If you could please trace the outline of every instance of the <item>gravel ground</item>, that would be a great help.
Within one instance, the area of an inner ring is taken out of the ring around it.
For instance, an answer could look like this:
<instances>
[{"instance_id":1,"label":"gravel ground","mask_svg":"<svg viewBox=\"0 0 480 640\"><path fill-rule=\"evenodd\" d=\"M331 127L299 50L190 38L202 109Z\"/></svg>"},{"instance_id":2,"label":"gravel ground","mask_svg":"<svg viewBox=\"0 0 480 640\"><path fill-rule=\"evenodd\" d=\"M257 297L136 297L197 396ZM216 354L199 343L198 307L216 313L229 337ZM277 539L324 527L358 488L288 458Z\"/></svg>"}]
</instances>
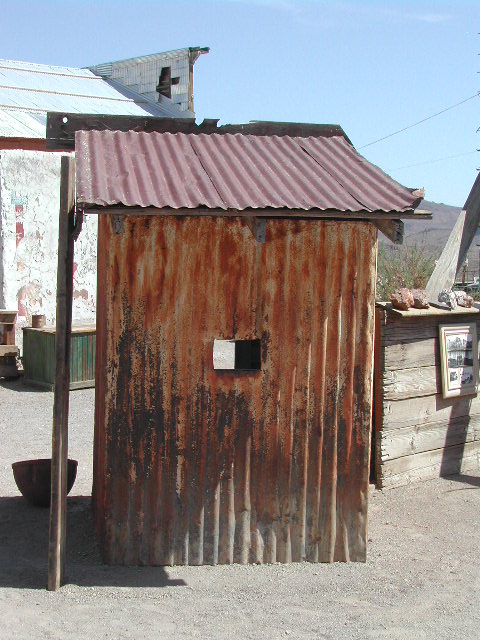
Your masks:
<instances>
[{"instance_id":1,"label":"gravel ground","mask_svg":"<svg viewBox=\"0 0 480 640\"><path fill-rule=\"evenodd\" d=\"M70 426L70 456L79 461L78 477L68 503L68 583L57 594L45 591L48 529L48 510L31 507L18 494L11 471L11 463L20 459L50 456L53 393L30 390L18 381L0 383L0 431L3 443L0 470L0 639L55 639L72 638L92 639L195 638L326 638L339 639L374 638L397 639L465 639L478 637L480 622L480 567L479 554L480 474L441 479L387 492L374 491L371 495L369 519L369 550L367 564L293 564L289 565L150 568L103 567L94 542L89 504L91 481L94 390L75 391L71 395Z\"/></svg>"}]
</instances>

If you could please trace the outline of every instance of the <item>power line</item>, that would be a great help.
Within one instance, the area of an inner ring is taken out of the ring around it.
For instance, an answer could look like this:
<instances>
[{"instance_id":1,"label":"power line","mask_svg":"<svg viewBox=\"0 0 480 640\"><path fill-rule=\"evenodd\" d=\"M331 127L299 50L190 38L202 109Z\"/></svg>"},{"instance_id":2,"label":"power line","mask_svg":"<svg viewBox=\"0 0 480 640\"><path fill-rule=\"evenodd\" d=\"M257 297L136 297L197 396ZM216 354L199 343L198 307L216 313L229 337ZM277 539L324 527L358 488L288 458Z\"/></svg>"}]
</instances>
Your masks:
<instances>
[{"instance_id":1,"label":"power line","mask_svg":"<svg viewBox=\"0 0 480 640\"><path fill-rule=\"evenodd\" d=\"M452 159L461 157L473 154L478 152L480 150L475 150L471 151L458 154L449 156L435 159L421 162L419 163L398 167L391 169L386 170L388 171L396 171L409 168L440 162L444 160Z\"/></svg>"},{"instance_id":2,"label":"power line","mask_svg":"<svg viewBox=\"0 0 480 640\"><path fill-rule=\"evenodd\" d=\"M475 98L479 97L480 93L475 94L455 104L445 108L440 111L412 124L385 136L360 147L359 146L359 150L363 149L398 134L425 122L444 113L465 103Z\"/></svg>"}]
</instances>

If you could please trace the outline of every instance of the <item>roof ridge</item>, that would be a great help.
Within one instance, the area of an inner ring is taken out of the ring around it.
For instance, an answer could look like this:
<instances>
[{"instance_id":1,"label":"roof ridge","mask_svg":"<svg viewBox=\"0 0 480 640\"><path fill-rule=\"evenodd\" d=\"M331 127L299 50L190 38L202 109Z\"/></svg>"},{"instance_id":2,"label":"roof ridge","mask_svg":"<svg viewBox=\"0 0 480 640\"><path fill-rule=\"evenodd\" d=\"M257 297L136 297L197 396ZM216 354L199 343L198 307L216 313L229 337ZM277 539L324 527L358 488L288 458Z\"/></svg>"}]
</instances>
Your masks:
<instances>
[{"instance_id":1,"label":"roof ridge","mask_svg":"<svg viewBox=\"0 0 480 640\"><path fill-rule=\"evenodd\" d=\"M190 52L201 51L207 52L208 47L185 47L183 48L175 49L166 51L140 55L116 60L111 60L90 65L85 69L90 69L106 65L117 64L122 64L130 62L137 65L139 61L150 61L164 57L174 57L177 55L186 54Z\"/></svg>"}]
</instances>

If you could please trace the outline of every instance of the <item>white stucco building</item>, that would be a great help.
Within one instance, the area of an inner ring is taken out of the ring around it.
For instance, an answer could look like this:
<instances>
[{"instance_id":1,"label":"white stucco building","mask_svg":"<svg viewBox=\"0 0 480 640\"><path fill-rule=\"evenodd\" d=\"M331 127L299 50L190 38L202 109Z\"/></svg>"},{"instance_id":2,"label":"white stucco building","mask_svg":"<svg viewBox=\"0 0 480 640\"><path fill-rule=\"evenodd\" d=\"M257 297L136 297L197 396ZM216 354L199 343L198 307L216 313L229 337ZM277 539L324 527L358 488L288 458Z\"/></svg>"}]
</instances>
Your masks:
<instances>
[{"instance_id":1,"label":"white stucco building","mask_svg":"<svg viewBox=\"0 0 480 640\"><path fill-rule=\"evenodd\" d=\"M21 328L30 324L32 314L45 314L47 324L55 324L58 226L60 177L60 153L46 151L46 112L193 118L193 65L200 55L209 51L195 47L98 65L85 70L5 60L0 61L0 307L18 311L17 328L17 344L21 346ZM93 216L86 216L75 249L73 317L74 325L95 322L97 219Z\"/></svg>"}]
</instances>

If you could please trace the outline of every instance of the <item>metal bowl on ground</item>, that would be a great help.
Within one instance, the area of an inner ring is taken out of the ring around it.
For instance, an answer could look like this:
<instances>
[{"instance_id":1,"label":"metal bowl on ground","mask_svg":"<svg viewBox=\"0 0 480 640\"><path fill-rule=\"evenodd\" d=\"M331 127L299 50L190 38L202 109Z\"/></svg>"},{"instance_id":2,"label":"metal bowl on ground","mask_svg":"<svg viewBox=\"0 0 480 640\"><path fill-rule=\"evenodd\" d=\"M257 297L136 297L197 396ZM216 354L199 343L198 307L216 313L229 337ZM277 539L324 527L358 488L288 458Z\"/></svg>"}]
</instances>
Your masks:
<instances>
[{"instance_id":1,"label":"metal bowl on ground","mask_svg":"<svg viewBox=\"0 0 480 640\"><path fill-rule=\"evenodd\" d=\"M14 478L18 488L22 494L32 505L46 507L50 506L51 484L51 459L37 459L16 462L12 464ZM67 493L69 493L75 481L76 477L78 462L70 458L68 461L67 486Z\"/></svg>"}]
</instances>

